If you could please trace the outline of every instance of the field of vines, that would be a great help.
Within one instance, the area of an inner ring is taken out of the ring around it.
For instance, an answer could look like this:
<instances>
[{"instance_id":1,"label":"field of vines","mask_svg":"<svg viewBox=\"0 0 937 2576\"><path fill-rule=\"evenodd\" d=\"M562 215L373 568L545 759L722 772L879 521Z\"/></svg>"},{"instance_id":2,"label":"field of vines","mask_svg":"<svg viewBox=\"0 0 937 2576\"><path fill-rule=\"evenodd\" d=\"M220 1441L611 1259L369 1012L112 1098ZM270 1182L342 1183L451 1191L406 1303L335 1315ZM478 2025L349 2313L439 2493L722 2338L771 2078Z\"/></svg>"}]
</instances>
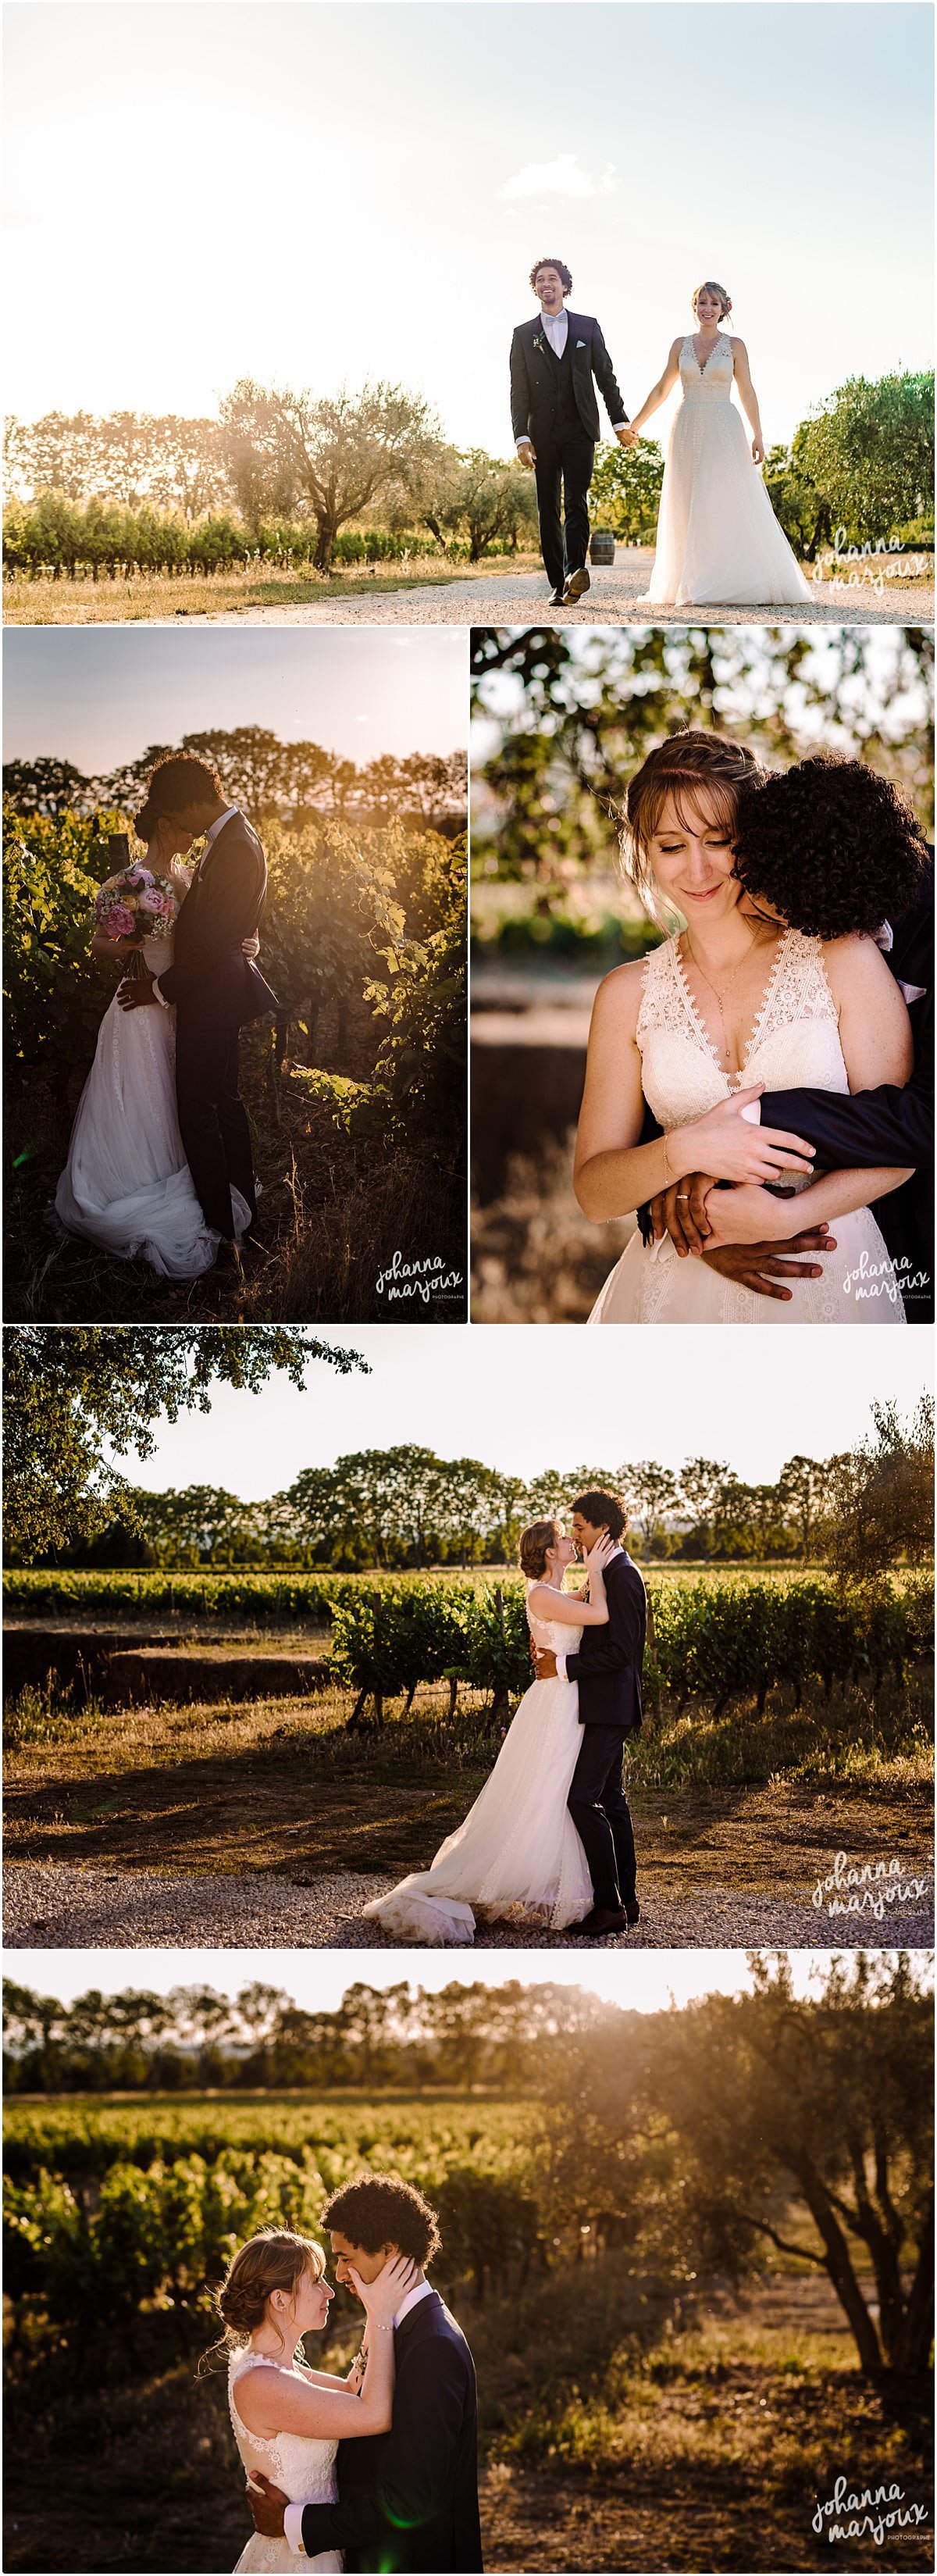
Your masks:
<instances>
[{"instance_id":1,"label":"field of vines","mask_svg":"<svg viewBox=\"0 0 937 2576\"><path fill-rule=\"evenodd\" d=\"M264 1278L267 1315L381 1319L374 1286L412 1206L410 1254L437 1253L464 1272L465 993L465 843L396 822L371 828L312 819L297 829L263 820L270 889L262 926L262 965L280 1005L274 1022L248 1031L244 1047L244 1081L260 1177L267 1194L266 1232L281 1237L282 1267ZM27 816L7 810L4 913L8 1180L7 1237L11 1260L7 1312L72 1319L61 1301L68 1282L61 1261L47 1286L49 1240L42 1218L66 1156L70 1127L118 971L89 955L94 898L109 869L105 832L126 826L125 814ZM319 1206L338 1212L335 1262L359 1268L354 1285L310 1274L302 1253L315 1234ZM112 1263L118 1306L124 1279L135 1316L149 1287L155 1315L167 1310L150 1272ZM379 1210L391 1164L395 1203ZM117 1321L96 1282L96 1313ZM343 1199L354 1212L340 1241ZM453 1298L445 1319L459 1320L464 1308Z\"/></svg>"},{"instance_id":2,"label":"field of vines","mask_svg":"<svg viewBox=\"0 0 937 2576\"><path fill-rule=\"evenodd\" d=\"M90 2102L81 2097L10 2106L5 2125L4 2261L6 2294L18 2322L38 2299L59 2328L109 2323L130 2333L139 2310L152 2305L171 2316L183 2350L209 2315L204 2285L218 2280L235 2243L268 2223L321 2235L321 2209L328 2192L367 2162L418 2182L439 2210L444 2244L441 2281L471 2280L478 2295L492 2266L528 2262L544 2247L556 2217L538 2151L534 2107L523 2103L450 2101L326 2104L266 2094L229 2101Z\"/></svg>"},{"instance_id":3,"label":"field of vines","mask_svg":"<svg viewBox=\"0 0 937 2576\"><path fill-rule=\"evenodd\" d=\"M268 1620L303 1618L331 1629L330 1663L335 1680L358 1694L357 1713L365 1720L382 1717L384 1701L402 1697L408 1708L420 1686L448 1680L453 1701L460 1683L493 1692L495 1708L504 1710L529 1684L530 1664L523 1586L517 1575L494 1581L465 1576L171 1575L164 1573L11 1573L5 1580L6 1611L37 1616L74 1611L208 1613ZM664 1689L681 1707L691 1701L710 1700L718 1714L735 1696L754 1695L761 1713L770 1687L784 1683L794 1692L797 1706L807 1685L818 1681L828 1696L836 1682L880 1682L922 1662L931 1652L934 1586L924 1577L884 1578L871 1587L838 1588L831 1580L793 1575L776 1579L655 1579L649 1586L653 1633L645 1668L649 1695Z\"/></svg>"}]
</instances>

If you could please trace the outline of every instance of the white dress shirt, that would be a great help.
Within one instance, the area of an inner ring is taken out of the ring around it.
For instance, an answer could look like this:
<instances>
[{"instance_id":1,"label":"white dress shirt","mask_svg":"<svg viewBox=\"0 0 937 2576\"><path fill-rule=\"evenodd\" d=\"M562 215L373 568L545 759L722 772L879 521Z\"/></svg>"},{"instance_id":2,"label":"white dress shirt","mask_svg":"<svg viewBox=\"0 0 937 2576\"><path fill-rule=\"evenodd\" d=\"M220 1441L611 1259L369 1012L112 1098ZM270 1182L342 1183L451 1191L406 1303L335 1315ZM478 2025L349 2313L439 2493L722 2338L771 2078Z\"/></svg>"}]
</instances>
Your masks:
<instances>
[{"instance_id":1,"label":"white dress shirt","mask_svg":"<svg viewBox=\"0 0 937 2576\"><path fill-rule=\"evenodd\" d=\"M284 2511L284 2539L296 2555L305 2556L302 2538L302 2519L304 2507L301 2503L289 2503ZM393 2321L395 2331L418 2304L432 2293L433 2285L425 2279L406 2296Z\"/></svg>"},{"instance_id":2,"label":"white dress shirt","mask_svg":"<svg viewBox=\"0 0 937 2576\"><path fill-rule=\"evenodd\" d=\"M565 307L557 314L548 313L545 308L541 306L541 323L546 336L557 358L562 359L566 346L568 336L569 320ZM523 437L516 441L518 449L531 444L529 437ZM617 423L613 425L616 431L626 424Z\"/></svg>"},{"instance_id":3,"label":"white dress shirt","mask_svg":"<svg viewBox=\"0 0 937 2576\"><path fill-rule=\"evenodd\" d=\"M566 1655L562 1654L556 1657L557 1671L557 1676L565 1683L568 1677L566 1666ZM623 1556L625 1552L620 1546L616 1545L606 1562L611 1563L615 1557Z\"/></svg>"},{"instance_id":4,"label":"white dress shirt","mask_svg":"<svg viewBox=\"0 0 937 2576\"><path fill-rule=\"evenodd\" d=\"M238 809L232 807L226 809L216 819L205 834L203 856L225 825L236 816ZM161 989L158 977L153 983L152 989L159 1003L164 1007L172 1007Z\"/></svg>"}]
</instances>

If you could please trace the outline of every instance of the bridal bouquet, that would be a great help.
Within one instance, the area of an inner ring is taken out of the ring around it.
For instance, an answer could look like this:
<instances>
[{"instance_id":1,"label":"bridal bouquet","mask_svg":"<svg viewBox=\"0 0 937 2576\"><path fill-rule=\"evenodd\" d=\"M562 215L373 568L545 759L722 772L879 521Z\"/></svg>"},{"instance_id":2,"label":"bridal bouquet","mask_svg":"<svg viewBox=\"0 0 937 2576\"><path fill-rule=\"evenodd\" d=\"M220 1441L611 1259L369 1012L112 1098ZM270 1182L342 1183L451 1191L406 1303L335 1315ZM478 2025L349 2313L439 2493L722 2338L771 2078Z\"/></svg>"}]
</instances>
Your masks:
<instances>
[{"instance_id":1,"label":"bridal bouquet","mask_svg":"<svg viewBox=\"0 0 937 2576\"><path fill-rule=\"evenodd\" d=\"M141 940L148 938L159 940L169 937L180 907L177 890L169 879L158 875L143 864L134 864L106 882L100 889L95 902L95 920L108 937Z\"/></svg>"}]
</instances>

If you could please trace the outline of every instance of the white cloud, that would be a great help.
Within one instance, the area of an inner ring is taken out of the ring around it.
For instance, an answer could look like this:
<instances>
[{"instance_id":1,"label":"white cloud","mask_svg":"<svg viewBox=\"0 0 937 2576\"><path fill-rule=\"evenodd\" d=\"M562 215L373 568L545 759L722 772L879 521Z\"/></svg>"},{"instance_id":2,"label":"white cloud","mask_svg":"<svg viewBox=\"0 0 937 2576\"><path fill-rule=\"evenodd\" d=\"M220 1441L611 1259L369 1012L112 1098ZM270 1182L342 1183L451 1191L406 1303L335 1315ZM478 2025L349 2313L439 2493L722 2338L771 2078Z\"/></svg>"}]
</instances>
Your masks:
<instances>
[{"instance_id":1,"label":"white cloud","mask_svg":"<svg viewBox=\"0 0 937 2576\"><path fill-rule=\"evenodd\" d=\"M577 155L565 152L551 162L526 165L503 184L499 194L503 200L552 196L583 199L596 195L596 183L579 165Z\"/></svg>"}]
</instances>

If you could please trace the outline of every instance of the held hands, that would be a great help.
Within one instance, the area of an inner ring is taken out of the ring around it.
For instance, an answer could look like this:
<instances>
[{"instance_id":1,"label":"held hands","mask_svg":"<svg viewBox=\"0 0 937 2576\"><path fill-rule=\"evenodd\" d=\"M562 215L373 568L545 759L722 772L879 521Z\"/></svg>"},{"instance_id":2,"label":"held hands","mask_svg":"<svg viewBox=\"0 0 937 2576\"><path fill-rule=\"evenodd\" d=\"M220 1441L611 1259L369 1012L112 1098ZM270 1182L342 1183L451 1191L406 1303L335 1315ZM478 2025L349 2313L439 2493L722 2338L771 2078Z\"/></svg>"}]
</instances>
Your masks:
<instances>
[{"instance_id":1,"label":"held hands","mask_svg":"<svg viewBox=\"0 0 937 2576\"><path fill-rule=\"evenodd\" d=\"M689 1127L678 1131L681 1147L692 1140L697 1168L711 1172L715 1177L738 1184L757 1184L776 1180L784 1170L812 1177L815 1148L797 1135L751 1123L741 1114L765 1091L763 1082L733 1094Z\"/></svg>"},{"instance_id":2,"label":"held hands","mask_svg":"<svg viewBox=\"0 0 937 2576\"><path fill-rule=\"evenodd\" d=\"M616 430L615 435L619 444L624 448L631 448L639 443L640 433L631 422Z\"/></svg>"}]
</instances>

